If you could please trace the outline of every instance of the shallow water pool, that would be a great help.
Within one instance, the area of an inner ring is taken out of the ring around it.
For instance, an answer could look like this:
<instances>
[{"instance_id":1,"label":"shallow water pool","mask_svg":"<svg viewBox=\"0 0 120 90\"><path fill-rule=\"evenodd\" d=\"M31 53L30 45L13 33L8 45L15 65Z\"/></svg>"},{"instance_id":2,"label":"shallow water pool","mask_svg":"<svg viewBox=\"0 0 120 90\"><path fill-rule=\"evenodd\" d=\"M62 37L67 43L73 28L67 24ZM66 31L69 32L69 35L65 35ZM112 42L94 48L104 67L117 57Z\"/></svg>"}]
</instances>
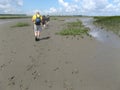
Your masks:
<instances>
[{"instance_id":1,"label":"shallow water pool","mask_svg":"<svg viewBox=\"0 0 120 90\"><path fill-rule=\"evenodd\" d=\"M108 45L113 47L120 48L120 37L119 37L112 32L106 32L108 31L101 29L103 28L97 27L93 24L94 19L90 17L91 18L87 17L89 18L84 17L86 18L80 18L80 19L83 23L85 26L90 28L90 30L89 34L95 38L95 39L100 41Z\"/></svg>"}]
</instances>

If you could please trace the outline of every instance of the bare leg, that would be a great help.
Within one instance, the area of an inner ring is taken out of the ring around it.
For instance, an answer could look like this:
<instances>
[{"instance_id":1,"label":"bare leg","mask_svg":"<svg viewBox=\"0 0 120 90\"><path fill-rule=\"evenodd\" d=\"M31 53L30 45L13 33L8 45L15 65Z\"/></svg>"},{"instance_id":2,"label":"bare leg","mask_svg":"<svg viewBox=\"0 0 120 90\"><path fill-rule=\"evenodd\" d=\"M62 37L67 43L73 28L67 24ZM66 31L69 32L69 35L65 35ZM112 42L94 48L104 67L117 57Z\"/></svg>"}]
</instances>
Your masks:
<instances>
[{"instance_id":1,"label":"bare leg","mask_svg":"<svg viewBox=\"0 0 120 90\"><path fill-rule=\"evenodd\" d=\"M36 38L37 36L37 31L34 32L35 36Z\"/></svg>"},{"instance_id":2,"label":"bare leg","mask_svg":"<svg viewBox=\"0 0 120 90\"><path fill-rule=\"evenodd\" d=\"M40 38L40 31L38 31L38 38Z\"/></svg>"}]
</instances>

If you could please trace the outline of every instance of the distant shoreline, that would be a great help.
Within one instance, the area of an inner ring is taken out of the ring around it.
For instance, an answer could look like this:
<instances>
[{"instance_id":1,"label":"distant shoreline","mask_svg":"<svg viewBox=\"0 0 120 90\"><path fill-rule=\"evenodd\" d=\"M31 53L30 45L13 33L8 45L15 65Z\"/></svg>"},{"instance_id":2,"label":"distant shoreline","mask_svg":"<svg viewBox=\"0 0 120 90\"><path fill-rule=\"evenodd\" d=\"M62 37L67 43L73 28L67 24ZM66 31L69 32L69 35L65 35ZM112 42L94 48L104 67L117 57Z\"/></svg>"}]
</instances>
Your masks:
<instances>
[{"instance_id":1,"label":"distant shoreline","mask_svg":"<svg viewBox=\"0 0 120 90\"><path fill-rule=\"evenodd\" d=\"M0 16L0 19L12 19L25 18L31 18L31 16Z\"/></svg>"}]
</instances>

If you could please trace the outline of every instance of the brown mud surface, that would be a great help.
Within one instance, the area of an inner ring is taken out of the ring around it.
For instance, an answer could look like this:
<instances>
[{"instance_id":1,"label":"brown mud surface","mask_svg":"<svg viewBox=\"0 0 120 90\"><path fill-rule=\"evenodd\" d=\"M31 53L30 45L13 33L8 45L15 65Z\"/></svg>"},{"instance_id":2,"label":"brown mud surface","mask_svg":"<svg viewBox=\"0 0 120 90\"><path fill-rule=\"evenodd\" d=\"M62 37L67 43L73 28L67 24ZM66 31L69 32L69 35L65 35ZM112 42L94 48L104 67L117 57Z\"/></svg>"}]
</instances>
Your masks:
<instances>
[{"instance_id":1,"label":"brown mud surface","mask_svg":"<svg viewBox=\"0 0 120 90\"><path fill-rule=\"evenodd\" d=\"M6 24L0 24L0 90L120 90L120 49L116 48L113 48L102 43L98 41L94 38L92 38L85 36L86 37L82 38L79 36L73 37L75 36L64 36L56 35L55 33L60 31L63 27L65 22L64 19L66 18L60 18L56 20L51 20L49 24L42 32L40 41L36 42L34 39L33 28L32 24L31 19L24 19L20 21L25 22L27 22L31 24L30 26L26 27L19 27L13 28L9 27L16 24L14 23L17 23L17 20L13 22L10 22Z\"/></svg>"}]
</instances>

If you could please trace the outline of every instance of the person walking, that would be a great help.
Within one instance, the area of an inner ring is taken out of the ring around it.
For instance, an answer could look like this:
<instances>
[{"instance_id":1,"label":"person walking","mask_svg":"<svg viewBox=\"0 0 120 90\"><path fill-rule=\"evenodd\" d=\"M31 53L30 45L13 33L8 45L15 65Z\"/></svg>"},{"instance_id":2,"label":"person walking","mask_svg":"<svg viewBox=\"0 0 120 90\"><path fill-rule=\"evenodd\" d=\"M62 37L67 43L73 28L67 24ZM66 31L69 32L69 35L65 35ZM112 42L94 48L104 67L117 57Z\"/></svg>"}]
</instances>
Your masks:
<instances>
[{"instance_id":1,"label":"person walking","mask_svg":"<svg viewBox=\"0 0 120 90\"><path fill-rule=\"evenodd\" d=\"M50 20L50 16L48 14L46 17L46 24L48 25Z\"/></svg>"},{"instance_id":2,"label":"person walking","mask_svg":"<svg viewBox=\"0 0 120 90\"><path fill-rule=\"evenodd\" d=\"M32 17L32 21L34 24L33 28L34 28L35 41L39 41L40 40L40 36L42 29L41 23L42 21L42 17L39 12L36 12Z\"/></svg>"},{"instance_id":3,"label":"person walking","mask_svg":"<svg viewBox=\"0 0 120 90\"><path fill-rule=\"evenodd\" d=\"M44 29L46 25L46 18L44 14L42 17L42 23Z\"/></svg>"}]
</instances>

